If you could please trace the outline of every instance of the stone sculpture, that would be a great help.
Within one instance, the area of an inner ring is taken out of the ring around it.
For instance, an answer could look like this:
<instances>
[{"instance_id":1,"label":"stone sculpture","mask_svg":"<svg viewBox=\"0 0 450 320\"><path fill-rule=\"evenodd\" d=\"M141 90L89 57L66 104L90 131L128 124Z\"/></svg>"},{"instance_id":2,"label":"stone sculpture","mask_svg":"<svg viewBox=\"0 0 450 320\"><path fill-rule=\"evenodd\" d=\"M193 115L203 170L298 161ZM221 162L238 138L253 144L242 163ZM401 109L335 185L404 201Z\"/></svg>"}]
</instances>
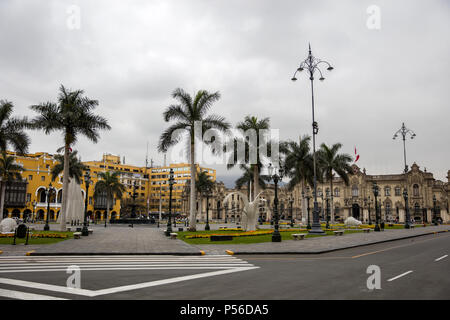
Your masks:
<instances>
[{"instance_id":1,"label":"stone sculpture","mask_svg":"<svg viewBox=\"0 0 450 320\"><path fill-rule=\"evenodd\" d=\"M349 217L345 220L344 224L347 226L358 226L362 224L362 222L358 220L353 217Z\"/></svg>"},{"instance_id":2,"label":"stone sculpture","mask_svg":"<svg viewBox=\"0 0 450 320\"><path fill-rule=\"evenodd\" d=\"M238 194L241 198L244 203L243 214L241 223L243 230L248 231L255 231L256 229L259 210L259 197L262 192L257 195L253 201L248 200L246 195L238 191L236 191L227 195L223 202L223 203L227 203L233 194Z\"/></svg>"}]
</instances>

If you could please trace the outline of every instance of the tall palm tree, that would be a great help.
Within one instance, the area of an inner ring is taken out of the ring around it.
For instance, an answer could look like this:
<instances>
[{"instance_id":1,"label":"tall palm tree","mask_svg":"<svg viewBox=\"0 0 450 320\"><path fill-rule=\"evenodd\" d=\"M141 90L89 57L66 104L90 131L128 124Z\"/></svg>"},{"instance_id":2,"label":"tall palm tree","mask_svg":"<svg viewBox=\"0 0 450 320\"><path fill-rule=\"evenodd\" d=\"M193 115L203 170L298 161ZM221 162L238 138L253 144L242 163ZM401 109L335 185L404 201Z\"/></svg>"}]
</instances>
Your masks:
<instances>
[{"instance_id":1,"label":"tall palm tree","mask_svg":"<svg viewBox=\"0 0 450 320\"><path fill-rule=\"evenodd\" d=\"M165 122L176 121L162 133L158 146L159 152L166 152L172 146L178 143L181 139L180 130L188 133L188 138L190 157L190 168L191 174L190 185L190 207L189 230L194 231L196 230L195 182L196 178L195 140L196 140L194 129L196 121L201 121L202 129L203 134L207 129L212 129L224 132L230 128L230 124L223 117L216 115L206 115L211 108L212 104L220 99L220 92L210 93L204 90L198 91L194 99L182 89L178 88L172 93L172 97L178 101L178 104L170 105L163 114Z\"/></svg>"},{"instance_id":2,"label":"tall palm tree","mask_svg":"<svg viewBox=\"0 0 450 320\"><path fill-rule=\"evenodd\" d=\"M262 164L259 150L264 147L267 147L270 153L270 148L268 139L266 138L261 139L260 134L260 130L267 130L270 126L270 122L269 118L258 119L256 116L246 116L243 121L238 123L236 127L244 133L249 130L253 130L256 134L256 144L248 138L235 138L234 143L235 147L232 156L234 161L230 161L226 168L231 169L238 163L238 149L236 146L239 144L245 146L244 153L245 151L243 162L248 165L253 173L253 199L259 192L259 186L260 172L263 165ZM252 156L250 153L252 150L256 151L256 163L250 163ZM245 168L241 166L241 170Z\"/></svg>"},{"instance_id":3,"label":"tall palm tree","mask_svg":"<svg viewBox=\"0 0 450 320\"><path fill-rule=\"evenodd\" d=\"M288 185L288 190L293 190L296 185L300 184L301 191L305 193L305 188L307 184L313 187L313 178L314 174L313 163L313 157L310 151L310 143L311 137L307 135L299 138L299 142L289 141L282 143L280 147L280 152L285 155L285 162L286 176L290 178ZM304 198L302 204L302 213L305 213L308 209Z\"/></svg>"},{"instance_id":4,"label":"tall palm tree","mask_svg":"<svg viewBox=\"0 0 450 320\"><path fill-rule=\"evenodd\" d=\"M22 166L15 163L15 158L6 154L6 151L3 151L0 160L0 175L1 179L0 210L0 223L3 218L3 214L5 199L5 194L7 183L13 180L21 180L22 177L20 172L24 170Z\"/></svg>"},{"instance_id":5,"label":"tall palm tree","mask_svg":"<svg viewBox=\"0 0 450 320\"><path fill-rule=\"evenodd\" d=\"M69 152L70 146L76 143L79 135L83 135L96 144L99 138L98 130L109 130L110 128L105 118L93 113L93 111L98 104L98 100L93 100L83 96L84 90L78 90L72 91L61 85L57 103L49 102L31 106L30 108L39 114L36 118L31 121L30 126L34 129L42 129L47 135L54 131L62 131L64 140L64 159L63 182L63 188L61 212L61 231L66 231L66 219L67 195L69 179Z\"/></svg>"},{"instance_id":6,"label":"tall palm tree","mask_svg":"<svg viewBox=\"0 0 450 320\"><path fill-rule=\"evenodd\" d=\"M74 179L79 185L82 182L83 170L86 170L87 168L81 161L77 156L78 151L74 150L76 151L71 152L69 156L69 177ZM58 154L54 157L58 163L52 168L51 173L52 177L52 181L55 181L58 176L64 169L64 155Z\"/></svg>"},{"instance_id":7,"label":"tall palm tree","mask_svg":"<svg viewBox=\"0 0 450 320\"><path fill-rule=\"evenodd\" d=\"M211 176L207 175L208 174L204 171L200 171L197 176L196 185L196 190L198 195L199 205L199 210L201 214L202 212L202 202L203 196L207 193L212 191L215 185L215 183L211 180Z\"/></svg>"},{"instance_id":8,"label":"tall palm tree","mask_svg":"<svg viewBox=\"0 0 450 320\"><path fill-rule=\"evenodd\" d=\"M348 174L352 173L351 163L353 159L349 154L343 153L339 153L339 151L342 147L341 143L334 144L330 147L323 143L322 143L318 152L318 166L323 175L330 183L331 207L330 205L331 215L331 220L334 221L333 191L333 182L334 172L336 172L339 177L341 177L346 185L349 185L349 178Z\"/></svg>"},{"instance_id":9,"label":"tall palm tree","mask_svg":"<svg viewBox=\"0 0 450 320\"><path fill-rule=\"evenodd\" d=\"M249 201L251 201L250 197L250 193L251 183L253 183L254 179L253 174L254 174L253 170L249 167L245 165L240 165L240 167L243 171L243 172L242 176L238 178L235 182L235 185L238 190L242 188L245 185L247 185L248 195ZM262 190L266 188L266 183L270 181L269 177L265 175L260 175L259 178L258 182L259 186Z\"/></svg>"},{"instance_id":10,"label":"tall palm tree","mask_svg":"<svg viewBox=\"0 0 450 320\"><path fill-rule=\"evenodd\" d=\"M28 123L27 118L23 118L11 117L14 108L13 103L5 100L0 100L0 151L6 151L10 145L14 150L20 154L26 153L30 142L29 136L25 133L23 129L27 127Z\"/></svg>"},{"instance_id":11,"label":"tall palm tree","mask_svg":"<svg viewBox=\"0 0 450 320\"><path fill-rule=\"evenodd\" d=\"M97 176L101 179L95 184L94 191L94 198L97 198L102 195L106 194L107 214L106 220L110 220L110 204L114 199L116 197L120 199L122 195L126 190L125 186L121 183L119 179L120 175L120 172L111 172L99 172Z\"/></svg>"}]
</instances>

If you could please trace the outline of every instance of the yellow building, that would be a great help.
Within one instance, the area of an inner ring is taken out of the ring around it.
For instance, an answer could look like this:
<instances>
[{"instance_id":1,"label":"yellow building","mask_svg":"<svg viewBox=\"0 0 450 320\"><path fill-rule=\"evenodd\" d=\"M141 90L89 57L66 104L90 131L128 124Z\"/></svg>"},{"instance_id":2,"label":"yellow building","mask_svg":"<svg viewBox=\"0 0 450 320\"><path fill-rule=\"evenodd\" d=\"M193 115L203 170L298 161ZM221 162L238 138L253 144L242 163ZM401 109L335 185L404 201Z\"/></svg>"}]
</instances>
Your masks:
<instances>
[{"instance_id":1,"label":"yellow building","mask_svg":"<svg viewBox=\"0 0 450 320\"><path fill-rule=\"evenodd\" d=\"M186 186L190 186L191 173L190 164L184 163L179 164L172 164L168 166L156 167L152 167L150 173L150 199L149 212L154 213L159 212L160 200L161 198L161 208L162 212L168 212L170 192L168 181L169 179L170 169L173 169L175 182L173 186L172 197L173 200L172 205L172 209L174 213L181 213L186 210L183 210L183 192ZM204 168L196 165L197 172L204 171L210 176L212 181L216 182L216 170L209 168Z\"/></svg>"},{"instance_id":2,"label":"yellow building","mask_svg":"<svg viewBox=\"0 0 450 320\"><path fill-rule=\"evenodd\" d=\"M147 213L159 213L159 205L161 197L161 210L167 213L169 200L169 186L168 182L170 169L174 169L175 183L173 187L173 212L182 212L182 194L184 189L190 182L190 164L172 164L168 166L148 168L135 166L121 163L119 156L104 154L101 161L88 161L83 163L89 170L92 182L89 187L87 214L91 220L104 220L106 216L106 201L94 201L94 187L98 180L99 172L116 171L120 173L120 182L127 188L121 199L114 199L110 209L110 219L118 219L121 215L121 208L126 199L130 200L136 191L136 202L144 204L145 209L136 212L147 216ZM4 216L17 217L23 219L28 217L40 220L45 220L47 216L47 204L46 191L50 184L55 188L55 195L50 196L50 221L56 221L61 208L62 192L62 173L52 182L51 171L57 162L52 154L41 152L32 154L20 155L8 151L9 156L15 157L15 162L25 168L21 174L24 181L16 181L6 188ZM211 176L214 182L216 179L216 170L208 168L201 168L197 165L197 171L204 170ZM85 200L85 185L84 178L81 187L83 196Z\"/></svg>"}]
</instances>

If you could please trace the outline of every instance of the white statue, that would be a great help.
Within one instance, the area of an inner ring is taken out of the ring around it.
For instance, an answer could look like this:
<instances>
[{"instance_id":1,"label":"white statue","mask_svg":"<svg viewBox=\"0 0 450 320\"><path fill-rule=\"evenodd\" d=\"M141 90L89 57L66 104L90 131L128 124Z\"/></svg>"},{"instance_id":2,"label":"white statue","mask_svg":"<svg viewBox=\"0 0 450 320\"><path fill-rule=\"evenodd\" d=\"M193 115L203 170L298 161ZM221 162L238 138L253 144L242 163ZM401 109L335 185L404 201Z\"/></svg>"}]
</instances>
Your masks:
<instances>
[{"instance_id":1,"label":"white statue","mask_svg":"<svg viewBox=\"0 0 450 320\"><path fill-rule=\"evenodd\" d=\"M11 218L6 218L2 220L0 224L0 233L3 233L14 232L16 227L17 227L17 224L15 220Z\"/></svg>"},{"instance_id":2,"label":"white statue","mask_svg":"<svg viewBox=\"0 0 450 320\"><path fill-rule=\"evenodd\" d=\"M247 196L242 193L238 191L236 191L227 195L222 203L226 203L233 194L239 194L244 203L243 214L241 222L244 231L255 231L256 229L259 210L259 197L262 192L257 195L253 201L248 201Z\"/></svg>"},{"instance_id":3,"label":"white statue","mask_svg":"<svg viewBox=\"0 0 450 320\"><path fill-rule=\"evenodd\" d=\"M80 221L80 222L84 221L84 211L85 207L83 197L81 190L81 186L77 183L75 179L71 179L69 183L68 193L68 197L66 213L66 222L75 221ZM59 223L61 218L61 214L59 214L57 223Z\"/></svg>"},{"instance_id":4,"label":"white statue","mask_svg":"<svg viewBox=\"0 0 450 320\"><path fill-rule=\"evenodd\" d=\"M353 217L349 217L345 220L344 224L347 226L358 226L362 224L362 222L358 220Z\"/></svg>"}]
</instances>

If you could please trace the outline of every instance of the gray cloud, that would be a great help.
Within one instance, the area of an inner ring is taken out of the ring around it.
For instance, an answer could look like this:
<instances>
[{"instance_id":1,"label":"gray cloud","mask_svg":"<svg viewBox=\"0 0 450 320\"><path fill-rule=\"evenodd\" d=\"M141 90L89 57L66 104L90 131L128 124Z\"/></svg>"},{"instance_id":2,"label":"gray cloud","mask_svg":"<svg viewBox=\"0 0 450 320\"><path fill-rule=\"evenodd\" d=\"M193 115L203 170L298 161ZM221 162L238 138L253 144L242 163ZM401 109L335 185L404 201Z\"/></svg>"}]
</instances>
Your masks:
<instances>
[{"instance_id":1,"label":"gray cloud","mask_svg":"<svg viewBox=\"0 0 450 320\"><path fill-rule=\"evenodd\" d=\"M77 146L84 160L99 159L104 151L125 156L128 164L144 165L147 140L151 157L161 164L162 155L157 154L156 147L160 133L167 125L162 118L163 109L173 102L170 95L174 88L181 87L192 94L199 89L221 92L222 98L212 109L235 124L248 114L271 118L272 128L279 128L282 139L295 139L300 135L311 133L311 100L308 79L304 74L295 84L290 79L299 62L306 57L309 41L315 55L332 63L336 68L323 83L316 83L316 113L320 128L318 143L343 142L345 152L352 154L355 145L361 157L357 163L371 174L398 173L403 169L402 142L392 140L393 133L404 123L417 133L417 139L407 142L407 156L409 164L414 161L443 180L449 168L448 99L449 44L447 40L450 25L448 1L315 1L183 1L109 1L3 0L0 4L0 41L0 98L15 102L17 114L32 116L29 105L45 101L55 101L59 84L76 89L83 88L87 96L100 100L98 111L108 118L113 129L103 134L100 142L94 146L81 138ZM47 135L31 131L32 141L31 151L54 151L63 144L60 134ZM381 30L369 30L366 26L368 15L366 10L369 5L378 5L381 10ZM81 10L81 30L69 30L66 25L69 5L78 5ZM230 182L239 174L238 170L227 171L223 166L217 166L219 176Z\"/></svg>"}]
</instances>

